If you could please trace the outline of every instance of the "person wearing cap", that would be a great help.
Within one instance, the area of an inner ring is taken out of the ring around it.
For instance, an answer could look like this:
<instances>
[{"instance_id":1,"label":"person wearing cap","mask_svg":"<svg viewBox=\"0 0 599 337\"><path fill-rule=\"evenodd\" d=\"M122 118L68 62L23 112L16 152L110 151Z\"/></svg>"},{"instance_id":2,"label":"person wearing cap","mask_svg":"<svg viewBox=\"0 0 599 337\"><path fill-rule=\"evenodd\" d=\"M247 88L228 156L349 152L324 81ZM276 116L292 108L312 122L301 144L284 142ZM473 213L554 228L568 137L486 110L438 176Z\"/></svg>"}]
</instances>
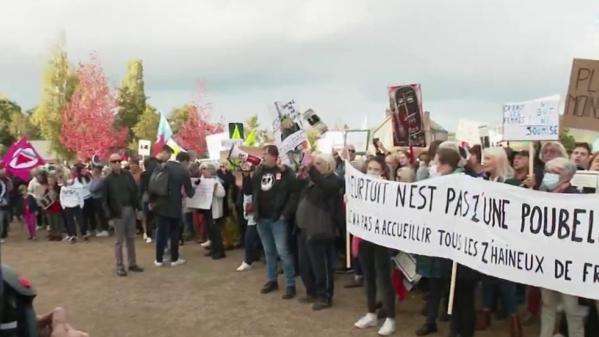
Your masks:
<instances>
[{"instance_id":1,"label":"person wearing cap","mask_svg":"<svg viewBox=\"0 0 599 337\"><path fill-rule=\"evenodd\" d=\"M127 247L128 261L128 270L131 272L143 272L143 268L139 267L136 261L135 243L136 231L136 215L135 210L139 208L138 205L139 200L137 186L130 172L121 168L121 156L116 153L109 157L111 172L105 179L104 186L104 204L108 218L113 220L115 231L116 241L115 246L116 274L121 277L127 276L127 272L124 267L122 246L124 241Z\"/></svg>"},{"instance_id":2,"label":"person wearing cap","mask_svg":"<svg viewBox=\"0 0 599 337\"><path fill-rule=\"evenodd\" d=\"M294 172L288 167L277 165L279 157L278 148L274 145L266 145L263 149L262 163L257 169L252 179L253 201L258 232L264 249L267 267L267 281L260 292L266 294L278 289L277 276L277 255L281 259L286 280L286 289L282 299L290 299L296 296L295 279L295 268L288 241L288 229L289 221L293 218L297 203L298 196L297 189L297 183Z\"/></svg>"},{"instance_id":3,"label":"person wearing cap","mask_svg":"<svg viewBox=\"0 0 599 337\"><path fill-rule=\"evenodd\" d=\"M154 195L150 192L150 208L157 217L156 254L155 266L162 267L163 263L164 252L169 237L170 241L171 266L177 266L186 263L186 260L179 256L179 251L180 229L182 223L183 207L183 192L189 198L193 197L195 191L192 187L188 169L190 158L189 154L185 152L180 152L177 156L177 161L168 160L172 155L172 149L165 145L157 157L161 165L155 169L153 175L162 172L166 172L168 176L168 195L162 196ZM151 176L149 186L153 185Z\"/></svg>"}]
</instances>

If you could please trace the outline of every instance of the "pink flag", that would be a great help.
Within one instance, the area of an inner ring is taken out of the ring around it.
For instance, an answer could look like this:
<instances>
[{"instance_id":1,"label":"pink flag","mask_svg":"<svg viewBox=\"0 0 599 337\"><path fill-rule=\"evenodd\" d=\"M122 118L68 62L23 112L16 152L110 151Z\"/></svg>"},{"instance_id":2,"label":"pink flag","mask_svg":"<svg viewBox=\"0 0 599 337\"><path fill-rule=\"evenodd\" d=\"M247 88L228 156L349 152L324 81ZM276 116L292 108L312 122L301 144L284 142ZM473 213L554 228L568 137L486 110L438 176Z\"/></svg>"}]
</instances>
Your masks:
<instances>
[{"instance_id":1,"label":"pink flag","mask_svg":"<svg viewBox=\"0 0 599 337\"><path fill-rule=\"evenodd\" d=\"M29 142L24 137L11 146L2 160L7 173L26 181L30 180L30 171L36 167L45 164L45 162Z\"/></svg>"}]
</instances>

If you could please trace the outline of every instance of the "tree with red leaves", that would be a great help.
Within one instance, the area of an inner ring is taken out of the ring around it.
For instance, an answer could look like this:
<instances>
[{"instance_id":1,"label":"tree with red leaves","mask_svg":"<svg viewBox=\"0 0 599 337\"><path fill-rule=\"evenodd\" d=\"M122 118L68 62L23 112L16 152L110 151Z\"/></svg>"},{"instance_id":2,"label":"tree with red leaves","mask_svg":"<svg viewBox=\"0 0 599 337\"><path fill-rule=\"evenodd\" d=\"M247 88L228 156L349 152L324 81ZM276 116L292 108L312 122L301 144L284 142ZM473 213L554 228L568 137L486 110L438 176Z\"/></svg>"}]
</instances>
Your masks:
<instances>
[{"instance_id":1,"label":"tree with red leaves","mask_svg":"<svg viewBox=\"0 0 599 337\"><path fill-rule=\"evenodd\" d=\"M86 64L80 64L77 71L78 85L69 102L62 113L62 127L60 139L63 145L70 150L76 153L78 158L84 160L90 158L96 154L105 159L111 152L125 148L127 131L124 127L118 131L115 127L115 116L117 105L114 95L108 86L106 78L96 57L92 54L92 61Z\"/></svg>"},{"instance_id":2,"label":"tree with red leaves","mask_svg":"<svg viewBox=\"0 0 599 337\"><path fill-rule=\"evenodd\" d=\"M175 136L175 139L180 146L187 150L191 150L195 152L200 156L206 155L207 151L206 136L216 133L222 132L223 128L221 124L209 122L210 116L206 108L200 108L195 104L191 104L186 106L188 110L188 117Z\"/></svg>"}]
</instances>

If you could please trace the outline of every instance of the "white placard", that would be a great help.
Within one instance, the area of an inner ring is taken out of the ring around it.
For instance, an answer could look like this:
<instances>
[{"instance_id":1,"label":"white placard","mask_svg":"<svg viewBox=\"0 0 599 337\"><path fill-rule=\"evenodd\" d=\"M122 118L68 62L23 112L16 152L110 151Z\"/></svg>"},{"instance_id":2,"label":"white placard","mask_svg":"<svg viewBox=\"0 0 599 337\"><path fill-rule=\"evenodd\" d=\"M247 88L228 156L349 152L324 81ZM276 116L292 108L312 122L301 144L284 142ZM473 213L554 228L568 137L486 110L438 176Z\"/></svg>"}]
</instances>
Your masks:
<instances>
[{"instance_id":1,"label":"white placard","mask_svg":"<svg viewBox=\"0 0 599 337\"><path fill-rule=\"evenodd\" d=\"M353 145L355 148L357 154L365 154L368 150L370 130L349 130L345 132L345 145Z\"/></svg>"},{"instance_id":2,"label":"white placard","mask_svg":"<svg viewBox=\"0 0 599 337\"><path fill-rule=\"evenodd\" d=\"M485 124L480 122L466 119L459 119L456 134L456 140L460 142L466 142L471 146L475 145L480 144L479 128Z\"/></svg>"},{"instance_id":3,"label":"white placard","mask_svg":"<svg viewBox=\"0 0 599 337\"><path fill-rule=\"evenodd\" d=\"M508 141L526 141L549 140L559 140L559 114L558 110L560 99L560 95L554 95L523 102L515 103L506 103L503 108L503 140Z\"/></svg>"},{"instance_id":4,"label":"white placard","mask_svg":"<svg viewBox=\"0 0 599 337\"><path fill-rule=\"evenodd\" d=\"M287 137L277 145L280 155L284 155L291 151L293 151L300 145L307 140L306 132L302 128L300 130L292 134Z\"/></svg>"},{"instance_id":5,"label":"white placard","mask_svg":"<svg viewBox=\"0 0 599 337\"><path fill-rule=\"evenodd\" d=\"M219 133L206 136L206 142L210 160L219 160L221 151L228 150L229 148L223 147L223 142L229 139L228 132L222 132L224 133Z\"/></svg>"},{"instance_id":6,"label":"white placard","mask_svg":"<svg viewBox=\"0 0 599 337\"><path fill-rule=\"evenodd\" d=\"M571 185L578 187L599 188L599 172L594 171L578 170L571 181Z\"/></svg>"},{"instance_id":7,"label":"white placard","mask_svg":"<svg viewBox=\"0 0 599 337\"><path fill-rule=\"evenodd\" d=\"M373 178L360 172L346 162L346 168L347 230L354 235L377 244L409 253L449 259L485 274L523 284L531 285L581 297L599 299L599 281L595 276L599 271L599 211L596 194L566 194L537 191L507 184L493 182L460 174L452 174L409 184Z\"/></svg>"},{"instance_id":8,"label":"white placard","mask_svg":"<svg viewBox=\"0 0 599 337\"><path fill-rule=\"evenodd\" d=\"M211 208L213 197L216 181L216 179L212 178L191 178L192 184L195 190L195 195L187 200L187 207L194 209L202 209L206 210ZM201 183L197 184L198 180Z\"/></svg>"},{"instance_id":9,"label":"white placard","mask_svg":"<svg viewBox=\"0 0 599 337\"><path fill-rule=\"evenodd\" d=\"M138 154L142 156L150 156L151 154L151 142L150 140L140 139L138 142Z\"/></svg>"}]
</instances>

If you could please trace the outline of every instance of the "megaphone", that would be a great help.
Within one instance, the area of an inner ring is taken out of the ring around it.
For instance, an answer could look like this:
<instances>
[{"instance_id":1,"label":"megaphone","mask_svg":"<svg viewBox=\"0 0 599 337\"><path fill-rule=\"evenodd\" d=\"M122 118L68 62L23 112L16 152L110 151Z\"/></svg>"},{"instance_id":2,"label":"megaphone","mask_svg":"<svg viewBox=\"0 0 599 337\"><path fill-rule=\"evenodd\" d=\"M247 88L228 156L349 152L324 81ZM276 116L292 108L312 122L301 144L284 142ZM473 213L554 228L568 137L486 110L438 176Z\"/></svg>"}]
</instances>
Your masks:
<instances>
[{"instance_id":1,"label":"megaphone","mask_svg":"<svg viewBox=\"0 0 599 337\"><path fill-rule=\"evenodd\" d=\"M258 166L261 162L261 158L258 157L250 154L246 152L239 148L238 144L233 144L230 150L229 151L228 158L230 162L233 161L247 162L249 164L253 166Z\"/></svg>"}]
</instances>

